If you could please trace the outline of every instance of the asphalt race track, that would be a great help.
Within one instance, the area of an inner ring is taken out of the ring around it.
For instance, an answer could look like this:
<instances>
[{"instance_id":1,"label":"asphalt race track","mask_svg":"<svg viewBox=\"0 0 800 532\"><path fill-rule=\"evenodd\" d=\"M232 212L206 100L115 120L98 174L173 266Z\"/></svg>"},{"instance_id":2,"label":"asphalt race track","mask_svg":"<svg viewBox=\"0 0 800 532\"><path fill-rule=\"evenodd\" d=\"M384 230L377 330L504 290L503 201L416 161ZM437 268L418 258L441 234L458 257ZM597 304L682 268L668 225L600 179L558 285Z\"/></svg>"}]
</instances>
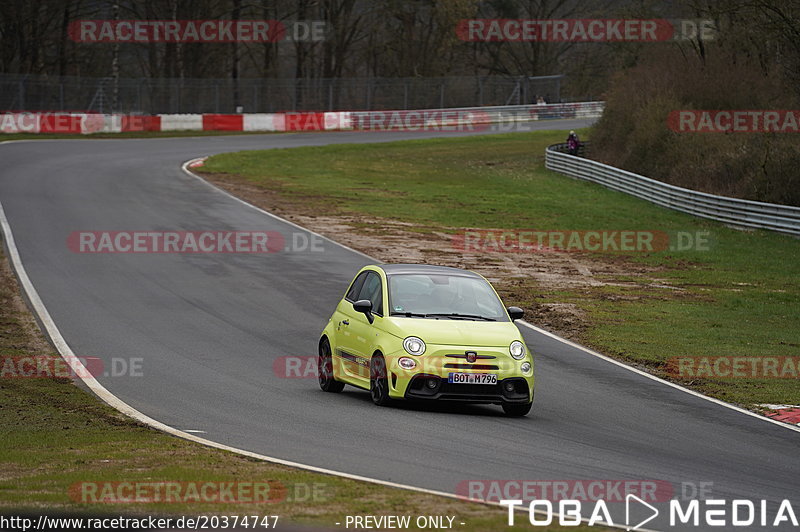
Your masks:
<instances>
[{"instance_id":1,"label":"asphalt race track","mask_svg":"<svg viewBox=\"0 0 800 532\"><path fill-rule=\"evenodd\" d=\"M297 228L247 207L181 171L181 164L192 158L228 151L417 138L432 134L414 133L367 134L350 132L153 139L36 141L1 144L0 197L27 272L64 338L77 355L101 357L109 368L113 359L142 359L143 376L99 377L99 381L118 397L145 414L177 429L203 431L205 438L250 451L320 467L452 493L461 482L472 479L565 480L616 479L667 481L680 496L681 482L710 483L712 498L769 500L773 514L779 500L790 498L800 512L800 433L760 420L657 382L527 328L520 327L536 357L536 401L529 417L506 419L498 406L373 406L368 393L350 388L338 395L323 394L314 379L281 379L273 373L274 358L287 355L315 355L318 336L356 269L369 262L364 256L326 241L323 252L277 253L266 255L204 254L81 254L70 251L65 243L71 231L222 230L301 232ZM586 123L565 121L534 123L536 129L569 129ZM666 504L660 504L661 514L646 528L666 528ZM613 506L612 517L622 523L621 505Z\"/></svg>"}]
</instances>

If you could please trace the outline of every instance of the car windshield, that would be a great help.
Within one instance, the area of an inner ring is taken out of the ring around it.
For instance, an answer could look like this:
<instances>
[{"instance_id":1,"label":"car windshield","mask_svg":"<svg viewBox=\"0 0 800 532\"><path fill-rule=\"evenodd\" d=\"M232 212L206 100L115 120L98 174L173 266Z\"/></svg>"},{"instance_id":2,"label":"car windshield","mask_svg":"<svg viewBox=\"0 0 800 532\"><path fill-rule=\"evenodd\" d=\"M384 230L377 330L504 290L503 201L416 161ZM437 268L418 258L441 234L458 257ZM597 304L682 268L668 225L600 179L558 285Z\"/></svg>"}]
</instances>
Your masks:
<instances>
[{"instance_id":1,"label":"car windshield","mask_svg":"<svg viewBox=\"0 0 800 532\"><path fill-rule=\"evenodd\" d=\"M396 316L478 320L485 321L509 321L501 302L489 284L483 278L441 274L395 274L388 276L390 314Z\"/></svg>"}]
</instances>

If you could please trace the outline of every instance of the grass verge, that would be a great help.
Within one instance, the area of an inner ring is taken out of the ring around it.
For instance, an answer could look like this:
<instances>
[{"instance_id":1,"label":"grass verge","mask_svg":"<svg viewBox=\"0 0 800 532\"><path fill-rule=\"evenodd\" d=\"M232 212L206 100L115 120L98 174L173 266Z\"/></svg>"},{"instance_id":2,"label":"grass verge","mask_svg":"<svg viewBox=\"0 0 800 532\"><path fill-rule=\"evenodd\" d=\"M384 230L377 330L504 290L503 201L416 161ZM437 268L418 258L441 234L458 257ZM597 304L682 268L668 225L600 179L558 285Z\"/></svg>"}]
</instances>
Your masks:
<instances>
[{"instance_id":1,"label":"grass verge","mask_svg":"<svg viewBox=\"0 0 800 532\"><path fill-rule=\"evenodd\" d=\"M226 153L210 158L201 171L208 179L249 200L388 262L415 261L470 267L495 280L507 303L525 307L530 320L617 358L720 399L755 409L762 403L800 404L800 367L779 368L786 378L706 378L702 357L751 357L757 365L767 358L800 356L800 283L800 241L767 231L744 232L663 208L592 183L569 179L544 169L544 147L563 140L562 132L532 132L502 135L361 145L344 145ZM468 255L454 248L449 237L465 228L528 229L571 231L658 231L668 234L673 247L679 234L694 241L686 250L669 248L648 253L488 253ZM691 374L670 371L675 357L700 357Z\"/></svg>"}]
</instances>

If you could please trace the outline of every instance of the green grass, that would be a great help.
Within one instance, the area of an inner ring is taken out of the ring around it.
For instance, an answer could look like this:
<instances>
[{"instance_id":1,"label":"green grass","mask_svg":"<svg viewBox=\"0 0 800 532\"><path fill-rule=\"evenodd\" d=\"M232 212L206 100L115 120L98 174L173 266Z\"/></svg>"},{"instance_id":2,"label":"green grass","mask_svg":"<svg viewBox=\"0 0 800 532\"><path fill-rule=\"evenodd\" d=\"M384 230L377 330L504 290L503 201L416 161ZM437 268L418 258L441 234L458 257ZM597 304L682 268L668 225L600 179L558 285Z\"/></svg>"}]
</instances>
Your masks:
<instances>
[{"instance_id":1,"label":"green grass","mask_svg":"<svg viewBox=\"0 0 800 532\"><path fill-rule=\"evenodd\" d=\"M800 356L800 241L770 232L744 232L663 208L592 183L573 180L543 169L544 146L564 140L562 132L534 132L503 135L362 145L343 145L229 153L208 159L203 172L225 174L276 192L290 204L324 215L364 215L413 223L419 231L477 228L560 230L656 230L670 233L708 231L709 245L707 250L673 251L594 257L630 268L651 270L648 276L609 278L627 282L626 287L607 286L565 290L530 281L514 284L500 283L499 289L514 302L530 309L544 302L573 302L588 315L589 325L580 340L606 353L661 373L667 359L677 356ZM800 382L796 379L685 379L681 382L728 401L750 406L759 403L800 404ZM672 286L672 290L652 286L653 282Z\"/></svg>"},{"instance_id":2,"label":"green grass","mask_svg":"<svg viewBox=\"0 0 800 532\"><path fill-rule=\"evenodd\" d=\"M0 516L43 513L84 516L116 516L279 515L281 523L291 522L312 524L331 529L347 515L450 515L467 525L457 527L464 531L527 530L531 527L524 522L511 528L506 526L506 511L502 509L314 473L273 464L214 449L176 438L143 426L105 405L67 379L39 378L0 378ZM69 490L78 483L161 482L208 482L278 483L287 488L287 498L281 502L245 504L203 502L167 503L102 503L75 501ZM29 313L25 310L6 260L0 251L0 357L44 356L51 354ZM305 487L316 488L317 496L310 499Z\"/></svg>"}]
</instances>

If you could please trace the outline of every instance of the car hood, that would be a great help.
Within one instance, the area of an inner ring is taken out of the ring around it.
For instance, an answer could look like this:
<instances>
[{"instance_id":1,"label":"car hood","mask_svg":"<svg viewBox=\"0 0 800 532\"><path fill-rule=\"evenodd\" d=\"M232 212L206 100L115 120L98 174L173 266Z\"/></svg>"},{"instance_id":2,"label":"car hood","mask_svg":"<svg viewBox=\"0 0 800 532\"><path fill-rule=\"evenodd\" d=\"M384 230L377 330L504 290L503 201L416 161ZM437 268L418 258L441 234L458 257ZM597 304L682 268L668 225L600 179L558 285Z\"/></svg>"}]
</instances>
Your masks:
<instances>
[{"instance_id":1,"label":"car hood","mask_svg":"<svg viewBox=\"0 0 800 532\"><path fill-rule=\"evenodd\" d=\"M513 322L490 322L467 320L438 319L395 317L386 319L386 331L401 338L409 336L416 336L422 339L426 344L492 347L500 347L507 346L514 340L519 339L520 335L519 331Z\"/></svg>"}]
</instances>

